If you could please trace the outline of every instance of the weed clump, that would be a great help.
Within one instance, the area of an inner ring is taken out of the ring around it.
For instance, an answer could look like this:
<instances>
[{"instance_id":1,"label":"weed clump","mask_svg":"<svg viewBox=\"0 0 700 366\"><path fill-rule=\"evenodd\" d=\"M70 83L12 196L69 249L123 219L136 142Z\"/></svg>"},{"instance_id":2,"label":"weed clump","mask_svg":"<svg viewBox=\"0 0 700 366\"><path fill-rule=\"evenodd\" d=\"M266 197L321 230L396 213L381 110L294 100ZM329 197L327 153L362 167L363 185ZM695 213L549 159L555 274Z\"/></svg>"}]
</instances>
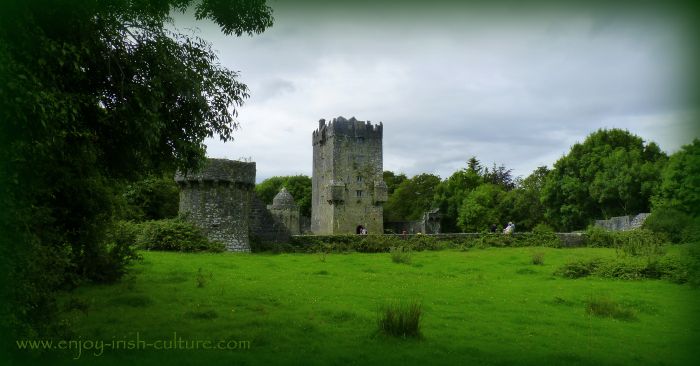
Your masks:
<instances>
[{"instance_id":1,"label":"weed clump","mask_svg":"<svg viewBox=\"0 0 700 366\"><path fill-rule=\"evenodd\" d=\"M208 273L208 274L203 271L201 267L200 267L196 276L196 281L198 289L199 288L201 288L205 287L208 282L212 279L213 279L213 275L212 273Z\"/></svg>"},{"instance_id":2,"label":"weed clump","mask_svg":"<svg viewBox=\"0 0 700 366\"><path fill-rule=\"evenodd\" d=\"M394 263L398 263L411 264L411 249L403 246L399 246L397 247L391 247L390 252L391 258Z\"/></svg>"},{"instance_id":3,"label":"weed clump","mask_svg":"<svg viewBox=\"0 0 700 366\"><path fill-rule=\"evenodd\" d=\"M586 313L601 317L605 317L628 321L635 320L636 316L633 310L625 307L611 299L604 297L597 298L594 298L588 301L586 305Z\"/></svg>"},{"instance_id":4,"label":"weed clump","mask_svg":"<svg viewBox=\"0 0 700 366\"><path fill-rule=\"evenodd\" d=\"M536 252L532 254L531 263L534 265L543 265L544 263L544 253L542 252Z\"/></svg>"},{"instance_id":5,"label":"weed clump","mask_svg":"<svg viewBox=\"0 0 700 366\"><path fill-rule=\"evenodd\" d=\"M422 306L418 301L413 301L409 303L396 302L385 306L380 310L378 322L379 331L387 335L405 338L411 337L416 338L420 337L420 323L422 312Z\"/></svg>"}]
</instances>

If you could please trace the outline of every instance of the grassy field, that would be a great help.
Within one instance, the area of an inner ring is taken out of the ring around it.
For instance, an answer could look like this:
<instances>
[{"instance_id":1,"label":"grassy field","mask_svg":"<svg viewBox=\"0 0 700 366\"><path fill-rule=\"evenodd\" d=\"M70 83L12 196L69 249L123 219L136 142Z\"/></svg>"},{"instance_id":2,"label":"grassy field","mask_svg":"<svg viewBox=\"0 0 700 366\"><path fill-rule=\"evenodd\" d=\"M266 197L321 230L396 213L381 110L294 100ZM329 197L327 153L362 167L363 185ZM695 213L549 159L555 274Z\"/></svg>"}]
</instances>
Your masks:
<instances>
[{"instance_id":1,"label":"grassy field","mask_svg":"<svg viewBox=\"0 0 700 366\"><path fill-rule=\"evenodd\" d=\"M463 251L455 250L413 253L409 264L392 262L389 254L279 254L193 254L142 252L144 259L134 265L129 276L117 285L85 286L62 298L63 317L74 330L73 339L106 341L139 339L149 342L172 339L175 331L183 340L250 341L249 350L105 350L101 356L93 356L94 350L84 350L76 361L77 350L46 353L46 357L64 364L156 364L169 365L202 364L282 364L355 365L376 364L535 364L539 365L612 364L693 364L700 356L696 342L700 337L700 290L660 280L623 281L596 278L566 279L551 275L559 266L574 258L615 256L613 249L492 248ZM419 300L423 311L421 339L387 337L377 332L378 309L391 302ZM615 302L631 316L623 320L589 314L587 304L600 299ZM543 265L531 264L535 252L543 252Z\"/></svg>"}]
</instances>

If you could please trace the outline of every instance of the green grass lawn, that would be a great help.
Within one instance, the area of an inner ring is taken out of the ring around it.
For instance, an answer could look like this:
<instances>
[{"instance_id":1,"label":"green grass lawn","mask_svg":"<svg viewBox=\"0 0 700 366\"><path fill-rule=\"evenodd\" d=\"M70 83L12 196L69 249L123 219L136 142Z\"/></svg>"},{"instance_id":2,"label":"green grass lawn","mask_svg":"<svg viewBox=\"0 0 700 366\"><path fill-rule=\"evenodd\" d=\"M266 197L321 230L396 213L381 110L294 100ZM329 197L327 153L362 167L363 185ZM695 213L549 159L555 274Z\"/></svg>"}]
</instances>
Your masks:
<instances>
[{"instance_id":1,"label":"green grass lawn","mask_svg":"<svg viewBox=\"0 0 700 366\"><path fill-rule=\"evenodd\" d=\"M567 279L551 275L559 266L574 258L615 256L613 249L490 248L465 251L451 250L413 253L410 264L392 262L389 254L329 254L325 259L317 254L194 254L143 252L143 260L134 265L129 275L117 285L85 286L62 298L63 317L72 326L74 337L84 340L134 340L138 331L141 340L171 339L174 333L186 340L250 340L249 350L106 350L100 357L85 349L79 359L74 361L75 351L46 355L65 364L93 364L97 363L182 365L189 364L312 364L324 365L371 364L540 364L694 364L694 358L700 357L695 340L700 339L700 290L660 280L623 281L597 278ZM411 300L421 301L423 313L420 339L393 338L377 333L378 309L386 303ZM588 301L605 298L632 312L634 318L625 320L594 316L585 311ZM544 265L532 265L532 254L543 252Z\"/></svg>"}]
</instances>

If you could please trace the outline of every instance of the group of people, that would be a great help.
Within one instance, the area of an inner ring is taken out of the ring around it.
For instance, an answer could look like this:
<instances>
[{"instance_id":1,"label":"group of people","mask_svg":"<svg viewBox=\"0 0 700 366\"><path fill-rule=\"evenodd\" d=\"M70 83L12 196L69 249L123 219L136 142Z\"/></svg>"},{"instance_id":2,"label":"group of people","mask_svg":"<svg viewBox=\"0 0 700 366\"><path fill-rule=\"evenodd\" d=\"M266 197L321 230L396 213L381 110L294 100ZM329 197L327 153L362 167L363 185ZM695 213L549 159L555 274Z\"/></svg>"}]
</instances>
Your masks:
<instances>
[{"instance_id":1,"label":"group of people","mask_svg":"<svg viewBox=\"0 0 700 366\"><path fill-rule=\"evenodd\" d=\"M510 234L514 232L515 228L515 226L513 222L508 222L508 224L504 227L503 231L502 229L503 234ZM495 223L491 225L490 232L495 233L496 233L498 229L497 224L496 225Z\"/></svg>"}]
</instances>

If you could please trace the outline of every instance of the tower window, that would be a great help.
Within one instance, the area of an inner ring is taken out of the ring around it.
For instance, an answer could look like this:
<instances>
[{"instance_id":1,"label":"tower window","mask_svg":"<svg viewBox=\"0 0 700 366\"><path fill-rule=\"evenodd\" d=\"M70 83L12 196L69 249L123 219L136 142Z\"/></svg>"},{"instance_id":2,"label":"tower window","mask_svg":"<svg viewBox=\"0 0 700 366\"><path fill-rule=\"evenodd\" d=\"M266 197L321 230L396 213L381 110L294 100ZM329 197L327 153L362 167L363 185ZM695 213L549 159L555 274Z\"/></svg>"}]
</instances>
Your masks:
<instances>
[{"instance_id":1,"label":"tower window","mask_svg":"<svg viewBox=\"0 0 700 366\"><path fill-rule=\"evenodd\" d=\"M362 176L357 176L356 178L356 182L358 183L362 183L363 181L363 180Z\"/></svg>"},{"instance_id":2,"label":"tower window","mask_svg":"<svg viewBox=\"0 0 700 366\"><path fill-rule=\"evenodd\" d=\"M361 190L356 190L356 197L361 198L363 195L363 191Z\"/></svg>"}]
</instances>

